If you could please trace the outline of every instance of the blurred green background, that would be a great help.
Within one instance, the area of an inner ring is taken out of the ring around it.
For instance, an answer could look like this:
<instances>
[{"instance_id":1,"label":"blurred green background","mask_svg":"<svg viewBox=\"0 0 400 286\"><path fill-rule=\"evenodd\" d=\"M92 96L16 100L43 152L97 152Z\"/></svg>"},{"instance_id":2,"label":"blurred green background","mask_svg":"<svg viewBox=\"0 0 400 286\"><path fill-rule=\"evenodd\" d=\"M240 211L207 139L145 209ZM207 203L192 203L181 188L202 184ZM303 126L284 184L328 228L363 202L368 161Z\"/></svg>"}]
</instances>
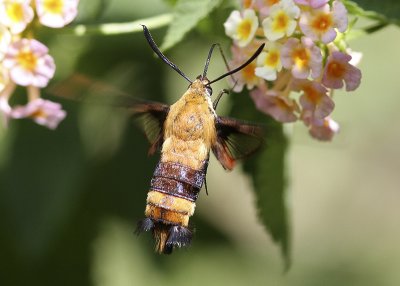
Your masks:
<instances>
[{"instance_id":1,"label":"blurred green background","mask_svg":"<svg viewBox=\"0 0 400 286\"><path fill-rule=\"evenodd\" d=\"M133 127L124 110L93 104L85 104L49 96L44 90L42 95L62 103L69 115L56 131L50 131L27 120L11 122L9 129L0 129L0 285L85 285L108 286L147 285L400 285L400 175L400 136L399 129L400 83L397 69L400 65L400 31L392 26L377 33L355 40L350 44L354 50L364 52L360 67L363 73L362 86L354 93L335 93L336 108L333 116L341 125L341 130L332 143L319 143L310 138L304 126L299 123L286 128L291 144L287 162L290 183L287 201L289 207L292 238L292 268L285 274L279 250L259 222L249 179L238 168L229 174L212 157L207 178L209 197L202 193L192 220L197 229L192 248L175 252L172 256L160 256L153 253L151 235L133 236L136 221L143 217L147 188L158 158L146 156L148 145L142 133ZM188 83L153 56L141 33L108 37L99 36L81 37L56 33L43 33L41 40L48 43L57 65L56 82L77 71L109 83L138 97L172 103L185 91ZM216 11L181 43L168 52L168 56L192 79L201 72L210 44L219 41L228 52L230 42L223 35L222 25L230 10L222 8ZM79 23L129 21L168 12L170 8L161 0L139 1L117 0L104 2L81 0ZM219 57L215 55L210 68L210 78L219 75L224 69ZM161 43L166 29L152 30L156 42ZM218 113L226 114L231 106L225 97ZM228 85L224 82L214 86L215 91Z\"/></svg>"}]
</instances>

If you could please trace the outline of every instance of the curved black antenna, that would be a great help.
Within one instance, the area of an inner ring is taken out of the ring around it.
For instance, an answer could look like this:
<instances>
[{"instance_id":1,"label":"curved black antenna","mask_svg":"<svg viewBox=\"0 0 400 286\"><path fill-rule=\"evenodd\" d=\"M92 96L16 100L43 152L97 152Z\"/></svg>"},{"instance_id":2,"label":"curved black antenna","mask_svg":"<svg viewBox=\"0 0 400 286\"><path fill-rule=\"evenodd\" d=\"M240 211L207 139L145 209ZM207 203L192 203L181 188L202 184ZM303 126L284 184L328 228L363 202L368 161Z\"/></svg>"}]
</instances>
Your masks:
<instances>
[{"instance_id":1,"label":"curved black antenna","mask_svg":"<svg viewBox=\"0 0 400 286\"><path fill-rule=\"evenodd\" d=\"M205 78L207 73L208 68L212 54L213 50L217 44L219 47L219 44L216 43L212 45L209 51L209 54L208 54L204 68L203 74L202 78Z\"/></svg>"},{"instance_id":2,"label":"curved black antenna","mask_svg":"<svg viewBox=\"0 0 400 286\"><path fill-rule=\"evenodd\" d=\"M220 44L218 43L216 43L211 46L211 47L206 61L203 74L203 78L205 78L207 74L208 68L213 51L213 49L216 47L214 46L218 46L218 48L222 57L227 70L229 71L231 70L229 66L227 61ZM232 76L232 80L234 81L235 80Z\"/></svg>"},{"instance_id":3,"label":"curved black antenna","mask_svg":"<svg viewBox=\"0 0 400 286\"><path fill-rule=\"evenodd\" d=\"M163 61L177 72L184 78L191 83L193 82L173 63L161 52L156 44L153 39L148 29L145 25L141 25L143 28L144 34L147 41L152 49Z\"/></svg>"},{"instance_id":4,"label":"curved black antenna","mask_svg":"<svg viewBox=\"0 0 400 286\"><path fill-rule=\"evenodd\" d=\"M263 43L256 51L245 63L238 67L226 73L211 81L206 85L209 85L222 79L241 70L242 69L252 62L262 51L265 45L265 43Z\"/></svg>"}]
</instances>

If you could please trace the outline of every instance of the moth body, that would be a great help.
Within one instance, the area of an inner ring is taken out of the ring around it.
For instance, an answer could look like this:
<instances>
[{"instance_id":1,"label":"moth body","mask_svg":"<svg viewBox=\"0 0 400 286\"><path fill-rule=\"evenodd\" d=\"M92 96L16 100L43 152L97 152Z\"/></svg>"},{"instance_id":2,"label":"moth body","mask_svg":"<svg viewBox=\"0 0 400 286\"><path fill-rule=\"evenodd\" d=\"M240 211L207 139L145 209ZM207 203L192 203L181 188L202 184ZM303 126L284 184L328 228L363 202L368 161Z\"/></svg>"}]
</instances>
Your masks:
<instances>
[{"instance_id":1,"label":"moth body","mask_svg":"<svg viewBox=\"0 0 400 286\"><path fill-rule=\"evenodd\" d=\"M156 243L156 251L162 253L172 252L172 247L178 244L184 244L184 242L167 240L173 236L170 231L179 232L180 237L184 234L191 236L191 232L188 228L189 218L194 212L196 199L204 181L207 167L210 150L216 139L216 132L215 123L216 115L205 86L208 81L197 79L177 102L171 106L164 124L164 135L160 161L154 173L148 194L145 214L154 224L153 233ZM180 226L179 230L173 226ZM190 241L189 236L184 239Z\"/></svg>"},{"instance_id":2,"label":"moth body","mask_svg":"<svg viewBox=\"0 0 400 286\"><path fill-rule=\"evenodd\" d=\"M235 69L229 71L211 82L206 77L208 66L215 43L211 48L202 74L192 81L174 64L167 59L158 48L151 36L147 28L143 26L145 36L153 51L167 64L183 77L190 82L189 88L177 102L170 106L158 103L137 104L131 108L136 117L149 117L156 126L151 133L144 125L145 132L151 144L148 154L152 154L157 150L161 151L160 160L153 174L148 193L145 214L146 218L138 223L137 232L146 231L151 231L155 240L156 252L168 254L175 248L189 245L192 238L192 232L189 226L189 218L193 215L200 190L205 182L209 156L211 150L225 169L231 170L234 166L236 160L252 153L261 145L260 130L257 126L230 118L218 116L214 110L223 91L213 104L211 100L212 91L211 84L242 69L254 60L261 52L264 46L260 46L251 58Z\"/></svg>"}]
</instances>

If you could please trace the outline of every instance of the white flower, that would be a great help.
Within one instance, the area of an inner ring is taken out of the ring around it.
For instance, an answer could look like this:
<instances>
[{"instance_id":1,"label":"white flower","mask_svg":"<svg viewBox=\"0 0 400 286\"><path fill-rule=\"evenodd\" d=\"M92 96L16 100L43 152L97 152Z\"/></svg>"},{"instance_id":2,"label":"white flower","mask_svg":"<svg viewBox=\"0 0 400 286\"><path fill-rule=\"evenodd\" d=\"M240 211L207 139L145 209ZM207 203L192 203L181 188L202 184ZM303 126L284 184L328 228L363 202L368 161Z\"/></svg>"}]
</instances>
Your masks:
<instances>
[{"instance_id":1,"label":"white flower","mask_svg":"<svg viewBox=\"0 0 400 286\"><path fill-rule=\"evenodd\" d=\"M277 77L277 73L282 69L282 64L280 58L280 54L281 44L271 42L267 44L267 52L263 52L258 56L257 61L257 66L258 66L255 70L255 74L260 77L270 81L274 81Z\"/></svg>"},{"instance_id":2,"label":"white flower","mask_svg":"<svg viewBox=\"0 0 400 286\"><path fill-rule=\"evenodd\" d=\"M71 22L76 16L78 12L77 8L80 0L36 0L36 10L39 17L39 20L43 25L54 28L58 28L63 27Z\"/></svg>"},{"instance_id":3,"label":"white flower","mask_svg":"<svg viewBox=\"0 0 400 286\"><path fill-rule=\"evenodd\" d=\"M296 19L300 16L300 9L295 4L292 0L283 0L276 4L271 7L269 16L263 20L262 24L264 31L264 33L268 40L275 41L283 37L292 35L297 25Z\"/></svg>"},{"instance_id":4,"label":"white flower","mask_svg":"<svg viewBox=\"0 0 400 286\"><path fill-rule=\"evenodd\" d=\"M0 1L0 23L10 28L11 33L17 34L23 31L26 27L32 20L34 16L33 8L30 5L31 0L8 0L6 1Z\"/></svg>"},{"instance_id":5,"label":"white flower","mask_svg":"<svg viewBox=\"0 0 400 286\"><path fill-rule=\"evenodd\" d=\"M11 35L8 29L4 26L0 24L0 61L2 60L7 49L11 42Z\"/></svg>"},{"instance_id":6,"label":"white flower","mask_svg":"<svg viewBox=\"0 0 400 286\"><path fill-rule=\"evenodd\" d=\"M234 40L236 44L240 47L244 47L253 39L255 34L258 27L258 19L256 14L254 10L250 9L246 9L243 13L243 18L239 11L233 11L227 20L224 24L225 29L225 33Z\"/></svg>"}]
</instances>

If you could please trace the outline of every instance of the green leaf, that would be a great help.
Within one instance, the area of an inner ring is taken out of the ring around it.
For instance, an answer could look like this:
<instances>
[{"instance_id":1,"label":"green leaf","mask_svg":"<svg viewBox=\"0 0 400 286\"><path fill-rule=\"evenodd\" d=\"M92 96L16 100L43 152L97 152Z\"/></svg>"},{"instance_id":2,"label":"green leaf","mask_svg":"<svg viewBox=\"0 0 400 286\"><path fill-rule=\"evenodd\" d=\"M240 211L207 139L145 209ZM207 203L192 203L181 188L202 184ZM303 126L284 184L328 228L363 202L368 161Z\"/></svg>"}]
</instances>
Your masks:
<instances>
[{"instance_id":1,"label":"green leaf","mask_svg":"<svg viewBox=\"0 0 400 286\"><path fill-rule=\"evenodd\" d=\"M265 125L265 138L266 146L258 153L246 160L243 166L246 173L251 177L256 195L258 212L260 219L267 229L275 242L280 245L281 250L287 269L290 264L290 235L287 211L285 203L285 197L287 184L286 175L286 166L285 157L288 146L288 141L284 134L282 124L277 122L271 118L255 110L254 104L247 94L237 94L232 96L233 99L232 116L242 119L249 120Z\"/></svg>"},{"instance_id":2,"label":"green leaf","mask_svg":"<svg viewBox=\"0 0 400 286\"><path fill-rule=\"evenodd\" d=\"M177 2L177 0L165 0L163 1L172 6L176 4Z\"/></svg>"},{"instance_id":3,"label":"green leaf","mask_svg":"<svg viewBox=\"0 0 400 286\"><path fill-rule=\"evenodd\" d=\"M386 16L387 18L395 20L400 20L400 2L397 0L357 0L356 2L366 10L374 11Z\"/></svg>"},{"instance_id":4,"label":"green leaf","mask_svg":"<svg viewBox=\"0 0 400 286\"><path fill-rule=\"evenodd\" d=\"M56 132L37 125L30 120L12 121L9 128L15 132L15 138L8 151L9 159L6 166L0 169L0 206L5 215L0 220L0 227L5 228L12 226L7 234L11 249L15 249L24 261L31 259L39 259L48 251L61 229L69 218L75 207L75 202L79 198L81 190L79 186L84 168L84 157L79 147L79 137L76 131L76 125L73 121L73 116L70 112L67 118L61 123Z\"/></svg>"},{"instance_id":5,"label":"green leaf","mask_svg":"<svg viewBox=\"0 0 400 286\"><path fill-rule=\"evenodd\" d=\"M347 1L343 1L347 9L351 14L360 16L391 23L396 24L400 24L400 2L396 0L363 0L349 1L345 0Z\"/></svg>"},{"instance_id":6,"label":"green leaf","mask_svg":"<svg viewBox=\"0 0 400 286\"><path fill-rule=\"evenodd\" d=\"M174 9L173 19L171 24L168 29L166 36L161 47L162 50L166 50L172 47L180 41L182 40L186 33L195 27L197 23L211 13L215 8L221 4L222 0L179 0L176 5Z\"/></svg>"}]
</instances>

